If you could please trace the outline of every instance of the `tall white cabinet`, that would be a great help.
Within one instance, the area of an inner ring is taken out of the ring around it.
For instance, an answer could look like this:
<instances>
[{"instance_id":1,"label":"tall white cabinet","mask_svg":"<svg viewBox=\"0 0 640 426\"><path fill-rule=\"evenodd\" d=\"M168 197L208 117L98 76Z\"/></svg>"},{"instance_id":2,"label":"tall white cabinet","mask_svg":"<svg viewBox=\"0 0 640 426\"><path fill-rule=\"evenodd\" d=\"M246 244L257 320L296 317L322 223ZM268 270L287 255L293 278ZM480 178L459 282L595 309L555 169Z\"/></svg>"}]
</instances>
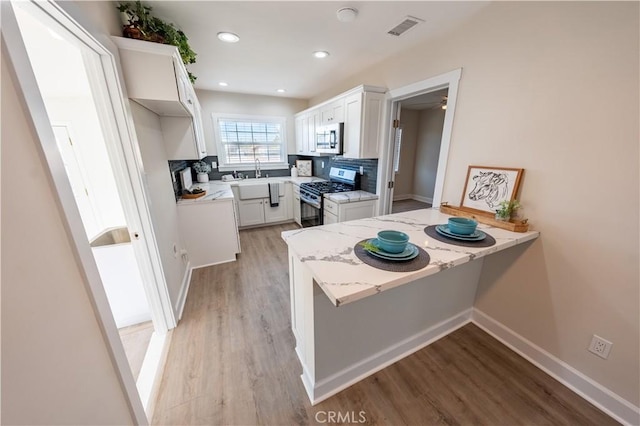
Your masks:
<instances>
[{"instance_id":1,"label":"tall white cabinet","mask_svg":"<svg viewBox=\"0 0 640 426\"><path fill-rule=\"evenodd\" d=\"M177 48L173 46L119 37L111 37L118 47L129 98L160 116L162 132L168 160L188 160L204 158L207 154L201 115L201 108Z\"/></svg>"}]
</instances>

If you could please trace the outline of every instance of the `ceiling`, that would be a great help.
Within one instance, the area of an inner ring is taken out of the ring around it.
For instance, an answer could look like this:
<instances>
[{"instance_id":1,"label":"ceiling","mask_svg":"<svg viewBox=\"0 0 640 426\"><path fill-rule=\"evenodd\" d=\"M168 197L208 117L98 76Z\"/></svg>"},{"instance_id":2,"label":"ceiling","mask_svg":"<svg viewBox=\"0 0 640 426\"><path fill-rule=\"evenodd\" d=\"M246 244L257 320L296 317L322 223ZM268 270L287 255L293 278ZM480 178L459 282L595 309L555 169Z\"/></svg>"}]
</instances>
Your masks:
<instances>
[{"instance_id":1,"label":"ceiling","mask_svg":"<svg viewBox=\"0 0 640 426\"><path fill-rule=\"evenodd\" d=\"M198 55L196 64L189 65L188 69L197 76L195 88L308 99L328 89L336 82L340 81L398 53L436 37L460 25L488 4L487 2L375 1L308 1L286 2L258 1L156 1L147 3L153 7L153 14L176 25L186 33L193 49ZM397 38L386 33L408 15L425 20ZM337 20L336 11L343 7L355 7L359 12L355 21L346 24ZM241 37L238 43L223 43L215 36L222 31L234 32ZM330 57L323 59L313 58L312 53L319 50L330 51ZM286 89L286 94L275 93L278 88ZM228 83L227 87L218 86L220 81Z\"/></svg>"}]
</instances>

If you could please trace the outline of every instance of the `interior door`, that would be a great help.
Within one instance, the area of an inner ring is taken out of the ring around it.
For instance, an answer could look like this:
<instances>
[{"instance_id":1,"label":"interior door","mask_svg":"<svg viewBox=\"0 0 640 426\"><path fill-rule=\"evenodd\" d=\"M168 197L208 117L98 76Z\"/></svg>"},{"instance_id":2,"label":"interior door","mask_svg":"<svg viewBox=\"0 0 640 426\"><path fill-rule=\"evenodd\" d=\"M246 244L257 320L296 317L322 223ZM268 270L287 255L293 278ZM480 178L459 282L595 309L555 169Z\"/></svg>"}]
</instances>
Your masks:
<instances>
[{"instance_id":1,"label":"interior door","mask_svg":"<svg viewBox=\"0 0 640 426\"><path fill-rule=\"evenodd\" d=\"M74 148L73 141L66 126L58 125L52 125L53 132L68 176L71 187L73 193L81 215L86 232L90 239L97 235L102 230L101 221L92 201L92 192L86 179Z\"/></svg>"}]
</instances>

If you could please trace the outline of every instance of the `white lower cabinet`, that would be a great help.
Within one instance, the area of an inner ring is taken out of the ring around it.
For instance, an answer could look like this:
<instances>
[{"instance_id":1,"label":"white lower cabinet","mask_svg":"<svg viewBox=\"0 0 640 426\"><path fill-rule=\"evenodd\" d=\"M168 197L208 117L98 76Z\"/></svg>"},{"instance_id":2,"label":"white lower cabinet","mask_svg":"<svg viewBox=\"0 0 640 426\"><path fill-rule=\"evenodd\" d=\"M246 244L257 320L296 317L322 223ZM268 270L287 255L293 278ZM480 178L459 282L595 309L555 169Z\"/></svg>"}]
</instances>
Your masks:
<instances>
[{"instance_id":1,"label":"white lower cabinet","mask_svg":"<svg viewBox=\"0 0 640 426\"><path fill-rule=\"evenodd\" d=\"M181 233L192 267L200 267L235 260L235 255L240 252L240 241L236 221L234 203L232 199L209 202L202 202L179 204L177 208Z\"/></svg>"},{"instance_id":2,"label":"white lower cabinet","mask_svg":"<svg viewBox=\"0 0 640 426\"><path fill-rule=\"evenodd\" d=\"M241 200L238 202L239 208L239 212L240 226L252 226L266 223L265 222L264 202L268 199L255 199L251 200Z\"/></svg>"},{"instance_id":3,"label":"white lower cabinet","mask_svg":"<svg viewBox=\"0 0 640 426\"><path fill-rule=\"evenodd\" d=\"M280 195L278 206L271 206L269 198L263 198L244 200L238 200L239 220L239 226L245 227L271 223L281 222L293 219L294 212L291 204L292 198L292 184L287 182L284 188L284 195Z\"/></svg>"},{"instance_id":4,"label":"white lower cabinet","mask_svg":"<svg viewBox=\"0 0 640 426\"><path fill-rule=\"evenodd\" d=\"M324 224L328 224L373 217L375 213L375 206L376 200L371 200L343 203L337 203L326 198L324 200L324 213L323 220Z\"/></svg>"}]
</instances>

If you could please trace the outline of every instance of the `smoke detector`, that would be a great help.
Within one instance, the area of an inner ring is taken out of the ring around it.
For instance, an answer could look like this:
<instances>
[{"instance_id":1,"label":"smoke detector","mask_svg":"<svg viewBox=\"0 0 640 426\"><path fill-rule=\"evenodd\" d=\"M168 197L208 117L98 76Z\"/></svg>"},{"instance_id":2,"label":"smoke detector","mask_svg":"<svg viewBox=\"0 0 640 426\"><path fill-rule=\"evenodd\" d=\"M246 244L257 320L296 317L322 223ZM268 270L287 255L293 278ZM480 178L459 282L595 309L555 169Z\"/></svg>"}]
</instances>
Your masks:
<instances>
[{"instance_id":1,"label":"smoke detector","mask_svg":"<svg viewBox=\"0 0 640 426\"><path fill-rule=\"evenodd\" d=\"M389 29L388 34L395 36L399 36L401 35L418 24L425 21L415 17L410 16L406 16L403 21L390 30Z\"/></svg>"},{"instance_id":2,"label":"smoke detector","mask_svg":"<svg viewBox=\"0 0 640 426\"><path fill-rule=\"evenodd\" d=\"M346 7L340 9L336 12L337 18L339 21L347 23L355 20L357 16L358 12L358 10L354 8Z\"/></svg>"}]
</instances>

